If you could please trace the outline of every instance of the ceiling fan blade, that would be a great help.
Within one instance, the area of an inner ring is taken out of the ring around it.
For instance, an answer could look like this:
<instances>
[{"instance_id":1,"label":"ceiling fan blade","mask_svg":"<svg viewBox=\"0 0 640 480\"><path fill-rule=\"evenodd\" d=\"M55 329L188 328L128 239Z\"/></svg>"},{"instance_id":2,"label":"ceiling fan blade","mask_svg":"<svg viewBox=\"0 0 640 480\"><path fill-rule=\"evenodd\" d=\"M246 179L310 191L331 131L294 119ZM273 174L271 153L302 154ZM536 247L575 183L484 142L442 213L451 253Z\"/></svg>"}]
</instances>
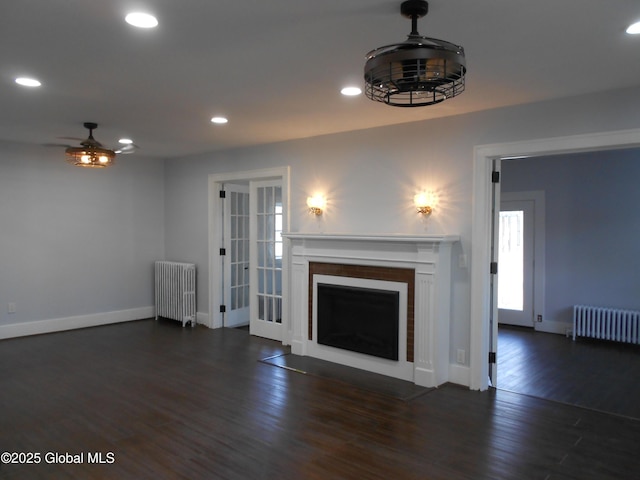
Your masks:
<instances>
[{"instance_id":1,"label":"ceiling fan blade","mask_svg":"<svg viewBox=\"0 0 640 480\"><path fill-rule=\"evenodd\" d=\"M72 140L80 142L86 140L87 138L70 137L68 136L58 136L60 137L55 137L62 140Z\"/></svg>"},{"instance_id":2,"label":"ceiling fan blade","mask_svg":"<svg viewBox=\"0 0 640 480\"><path fill-rule=\"evenodd\" d=\"M67 136L60 136L55 138L65 140L73 140L79 142L80 145L73 146L71 145L56 143L41 144L45 146L54 146L70 148L83 147L87 147L106 148L99 142L93 138L92 132L98 125L94 123L84 123L85 128L89 129L89 138L83 138ZM137 145L132 143L121 145L116 148L110 149L117 154L130 154L141 148Z\"/></svg>"},{"instance_id":3,"label":"ceiling fan blade","mask_svg":"<svg viewBox=\"0 0 640 480\"><path fill-rule=\"evenodd\" d=\"M40 145L46 147L63 147L68 148L73 146L68 144L54 143L44 143Z\"/></svg>"},{"instance_id":4,"label":"ceiling fan blade","mask_svg":"<svg viewBox=\"0 0 640 480\"><path fill-rule=\"evenodd\" d=\"M132 143L131 144L127 144L113 150L118 154L130 154L139 149L140 147Z\"/></svg>"}]
</instances>

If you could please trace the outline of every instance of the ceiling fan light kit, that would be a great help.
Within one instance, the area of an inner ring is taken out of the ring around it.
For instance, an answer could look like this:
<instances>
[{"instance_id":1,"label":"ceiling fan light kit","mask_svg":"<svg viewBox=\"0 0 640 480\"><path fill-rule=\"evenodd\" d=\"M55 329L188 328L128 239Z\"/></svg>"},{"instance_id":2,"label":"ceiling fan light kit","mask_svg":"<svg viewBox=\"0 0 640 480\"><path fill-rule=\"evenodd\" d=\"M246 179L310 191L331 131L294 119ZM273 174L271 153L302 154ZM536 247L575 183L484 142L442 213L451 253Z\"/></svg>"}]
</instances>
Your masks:
<instances>
[{"instance_id":1,"label":"ceiling fan light kit","mask_svg":"<svg viewBox=\"0 0 640 480\"><path fill-rule=\"evenodd\" d=\"M417 30L417 20L428 14L428 2L424 0L406 0L401 5L401 14L412 20L412 30L406 41L377 48L367 54L364 70L365 86L365 94L369 99L399 107L414 107L438 104L463 92L465 87L466 62L463 47L441 40L421 36Z\"/></svg>"},{"instance_id":2,"label":"ceiling fan light kit","mask_svg":"<svg viewBox=\"0 0 640 480\"><path fill-rule=\"evenodd\" d=\"M89 130L89 137L81 142L81 147L68 147L65 152L67 162L75 166L95 168L104 168L113 165L116 155L114 151L103 147L99 142L95 140L92 131L97 128L97 123L86 122L83 126Z\"/></svg>"}]
</instances>

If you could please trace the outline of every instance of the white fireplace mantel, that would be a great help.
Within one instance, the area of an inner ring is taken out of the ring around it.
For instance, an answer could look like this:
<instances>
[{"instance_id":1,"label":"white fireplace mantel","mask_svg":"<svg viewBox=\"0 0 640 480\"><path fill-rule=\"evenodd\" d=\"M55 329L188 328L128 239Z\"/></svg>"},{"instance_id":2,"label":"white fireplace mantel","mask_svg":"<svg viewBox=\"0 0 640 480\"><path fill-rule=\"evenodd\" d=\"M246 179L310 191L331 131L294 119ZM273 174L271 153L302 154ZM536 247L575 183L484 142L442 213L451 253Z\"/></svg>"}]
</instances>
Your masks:
<instances>
[{"instance_id":1,"label":"white fireplace mantel","mask_svg":"<svg viewBox=\"0 0 640 480\"><path fill-rule=\"evenodd\" d=\"M418 385L430 387L437 386L449 380L449 338L452 282L451 277L452 245L460 240L458 235L368 235L287 233L283 236L289 244L290 260L289 288L283 292L284 301L290 308L292 353L305 356L311 356L411 381ZM407 268L415 270L414 317L414 341L413 362L387 360L323 346L316 344L316 338L309 339L309 262L315 262L395 268Z\"/></svg>"}]
</instances>

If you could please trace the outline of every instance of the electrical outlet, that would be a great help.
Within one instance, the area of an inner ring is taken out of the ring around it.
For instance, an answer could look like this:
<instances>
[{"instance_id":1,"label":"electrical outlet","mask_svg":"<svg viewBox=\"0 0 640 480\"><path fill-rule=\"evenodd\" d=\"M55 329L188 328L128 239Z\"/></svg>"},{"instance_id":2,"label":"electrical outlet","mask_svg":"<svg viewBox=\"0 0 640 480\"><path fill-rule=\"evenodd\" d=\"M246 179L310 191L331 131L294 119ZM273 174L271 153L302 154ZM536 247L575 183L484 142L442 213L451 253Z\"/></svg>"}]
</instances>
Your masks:
<instances>
[{"instance_id":1,"label":"electrical outlet","mask_svg":"<svg viewBox=\"0 0 640 480\"><path fill-rule=\"evenodd\" d=\"M466 360L466 353L464 349L458 349L457 352L457 363L460 364L464 364Z\"/></svg>"},{"instance_id":2,"label":"electrical outlet","mask_svg":"<svg viewBox=\"0 0 640 480\"><path fill-rule=\"evenodd\" d=\"M15 302L10 302L8 303L7 312L10 314L16 313L16 311L17 307Z\"/></svg>"},{"instance_id":3,"label":"electrical outlet","mask_svg":"<svg viewBox=\"0 0 640 480\"><path fill-rule=\"evenodd\" d=\"M537 322L541 322L543 321L542 319L542 315L537 315Z\"/></svg>"}]
</instances>

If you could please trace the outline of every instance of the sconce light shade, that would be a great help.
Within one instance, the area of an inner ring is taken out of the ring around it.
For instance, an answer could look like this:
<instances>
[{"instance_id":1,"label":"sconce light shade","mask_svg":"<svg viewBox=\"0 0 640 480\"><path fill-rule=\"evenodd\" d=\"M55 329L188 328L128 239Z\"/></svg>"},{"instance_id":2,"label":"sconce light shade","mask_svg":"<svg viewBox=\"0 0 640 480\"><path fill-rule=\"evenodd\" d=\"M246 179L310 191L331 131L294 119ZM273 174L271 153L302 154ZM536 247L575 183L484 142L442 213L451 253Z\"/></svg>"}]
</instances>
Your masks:
<instances>
[{"instance_id":1,"label":"sconce light shade","mask_svg":"<svg viewBox=\"0 0 640 480\"><path fill-rule=\"evenodd\" d=\"M315 196L307 198L307 204L310 213L317 216L322 215L323 211L325 207L325 199L319 195L315 195Z\"/></svg>"},{"instance_id":2,"label":"sconce light shade","mask_svg":"<svg viewBox=\"0 0 640 480\"><path fill-rule=\"evenodd\" d=\"M414 196L414 203L417 209L417 212L423 215L429 215L433 212L434 199L433 194L425 192L420 192Z\"/></svg>"}]
</instances>

